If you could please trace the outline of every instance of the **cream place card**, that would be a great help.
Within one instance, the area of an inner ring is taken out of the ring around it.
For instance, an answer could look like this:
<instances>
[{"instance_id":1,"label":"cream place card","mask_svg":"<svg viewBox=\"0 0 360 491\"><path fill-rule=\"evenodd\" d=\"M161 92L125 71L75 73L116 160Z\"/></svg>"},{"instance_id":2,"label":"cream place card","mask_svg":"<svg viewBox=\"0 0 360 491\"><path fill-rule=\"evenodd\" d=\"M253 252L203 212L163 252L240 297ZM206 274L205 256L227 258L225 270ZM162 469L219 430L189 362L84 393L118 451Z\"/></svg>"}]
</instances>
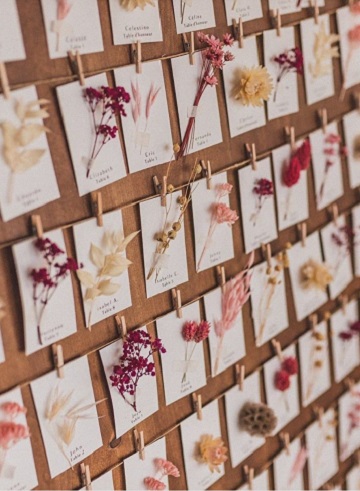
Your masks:
<instances>
[{"instance_id":1,"label":"cream place card","mask_svg":"<svg viewBox=\"0 0 360 491\"><path fill-rule=\"evenodd\" d=\"M322 417L321 423L317 420L306 429L306 441L308 452L308 471L309 485L310 489L317 489L321 486L337 473L338 467L336 436L336 417L333 409L329 409Z\"/></svg>"},{"instance_id":2,"label":"cream place card","mask_svg":"<svg viewBox=\"0 0 360 491\"><path fill-rule=\"evenodd\" d=\"M247 483L239 488L241 490L262 491L266 491L271 489L269 483L269 471L267 470L261 473L253 478L251 484Z\"/></svg>"},{"instance_id":3,"label":"cream place card","mask_svg":"<svg viewBox=\"0 0 360 491\"><path fill-rule=\"evenodd\" d=\"M331 378L329 354L329 345L327 327L326 321L324 321L315 326L299 338L299 355L300 363L302 404L304 408L317 399L318 397L329 389L331 385Z\"/></svg>"},{"instance_id":4,"label":"cream place card","mask_svg":"<svg viewBox=\"0 0 360 491\"><path fill-rule=\"evenodd\" d=\"M263 17L263 12L261 0L224 0L225 2L226 17L228 26L232 26L232 21L234 18L237 22L241 18L243 22L252 21L250 20L258 19Z\"/></svg>"},{"instance_id":5,"label":"cream place card","mask_svg":"<svg viewBox=\"0 0 360 491\"><path fill-rule=\"evenodd\" d=\"M238 219L236 211L230 209L229 195L232 191L233 186L228 183L226 173L222 173L211 176L211 189L208 189L208 184L206 179L197 181L196 186L196 191L193 196L192 201L192 209L194 226L196 271L199 272L215 266L233 258L234 256L234 250L232 226Z\"/></svg>"},{"instance_id":6,"label":"cream place card","mask_svg":"<svg viewBox=\"0 0 360 491\"><path fill-rule=\"evenodd\" d=\"M256 163L256 169L249 165L239 170L238 174L240 190L240 201L245 249L246 254L260 247L262 243L268 243L277 238L277 230L274 200L274 191L272 178L270 158L266 158Z\"/></svg>"},{"instance_id":7,"label":"cream place card","mask_svg":"<svg viewBox=\"0 0 360 491\"><path fill-rule=\"evenodd\" d=\"M326 288L328 282L331 278L328 266L323 263L321 250L319 233L315 232L306 238L304 246L300 241L294 245L288 250L289 266L289 270L297 320L300 321L312 313L324 304L328 299ZM311 281L311 277L317 278L310 273L318 273L321 282Z\"/></svg>"},{"instance_id":8,"label":"cream place card","mask_svg":"<svg viewBox=\"0 0 360 491\"><path fill-rule=\"evenodd\" d=\"M277 418L277 425L274 434L278 432L288 424L293 419L298 415L300 410L298 392L298 377L297 373L290 373L285 368L289 359L293 362L292 365L296 364L296 355L295 346L291 345L281 353L283 356L281 361L277 355L264 364L265 389L267 405L273 409Z\"/></svg>"},{"instance_id":9,"label":"cream place card","mask_svg":"<svg viewBox=\"0 0 360 491\"><path fill-rule=\"evenodd\" d=\"M224 464L222 463L212 465L212 459L207 449L212 446L220 462L227 460L226 451L221 435L220 418L219 414L218 401L214 400L202 409L202 417L201 421L195 413L180 423L182 445L186 476L188 489L205 490L221 478L225 473Z\"/></svg>"},{"instance_id":10,"label":"cream place card","mask_svg":"<svg viewBox=\"0 0 360 491\"><path fill-rule=\"evenodd\" d=\"M63 232L59 229L45 234L42 239L32 238L14 245L12 248L20 291L22 306L25 340L25 354L29 355L39 350L71 335L77 331L71 274L75 274L69 269L73 266L73 259L67 257Z\"/></svg>"},{"instance_id":11,"label":"cream place card","mask_svg":"<svg viewBox=\"0 0 360 491\"><path fill-rule=\"evenodd\" d=\"M118 340L99 351L105 374L111 398L115 423L116 437L120 437L136 425L154 413L158 410L158 399L156 377L151 375L151 373L141 375L136 385L134 394L130 395L125 391L123 396L116 387L118 386L113 386L110 378L114 373L114 367L118 365L121 357L124 353L123 350L124 340ZM141 346L141 340L147 337L148 331L146 327L143 327L134 332L140 333L141 337L133 343L135 351L140 356L148 357L149 363L153 363L153 357L151 353L149 356L149 347Z\"/></svg>"},{"instance_id":12,"label":"cream place card","mask_svg":"<svg viewBox=\"0 0 360 491\"><path fill-rule=\"evenodd\" d=\"M178 34L195 31L208 29L216 26L214 10L213 0L172 0L176 26L176 30Z\"/></svg>"},{"instance_id":13,"label":"cream place card","mask_svg":"<svg viewBox=\"0 0 360 491\"><path fill-rule=\"evenodd\" d=\"M64 378L58 378L56 370L37 379L30 384L37 414L48 463L51 479L81 462L102 446L102 439L98 420L102 412L101 401L96 401L93 390L91 376L87 357L82 357L64 365Z\"/></svg>"},{"instance_id":14,"label":"cream place card","mask_svg":"<svg viewBox=\"0 0 360 491\"><path fill-rule=\"evenodd\" d=\"M332 276L332 280L329 285L330 297L334 301L340 294L349 284L353 278L352 263L351 258L352 236L351 231L347 225L345 220L345 216L341 215L335 222L331 222L321 229L321 239L326 263L330 266L330 271Z\"/></svg>"},{"instance_id":15,"label":"cream place card","mask_svg":"<svg viewBox=\"0 0 360 491\"><path fill-rule=\"evenodd\" d=\"M360 110L356 110L350 112L343 116L343 126L345 137L346 146L348 151L347 158L347 163L349 176L350 186L353 189L360 186L360 115Z\"/></svg>"},{"instance_id":16,"label":"cream place card","mask_svg":"<svg viewBox=\"0 0 360 491\"><path fill-rule=\"evenodd\" d=\"M26 56L23 39L19 16L17 8L16 0L3 0L2 5L2 9L0 21L0 61L4 62L22 60L26 58Z\"/></svg>"},{"instance_id":17,"label":"cream place card","mask_svg":"<svg viewBox=\"0 0 360 491\"><path fill-rule=\"evenodd\" d=\"M188 154L207 148L222 142L222 134L217 95L216 86L207 86L202 96L198 106L194 106L195 97L197 93L199 80L202 70L202 53L197 51L194 55L194 65L190 64L188 54L171 59L172 68L181 133L183 138L190 117L195 117L194 135L189 148ZM201 2L193 0L194 5L199 5ZM181 0L176 0L179 4ZM209 0L204 1L209 4Z\"/></svg>"},{"instance_id":18,"label":"cream place card","mask_svg":"<svg viewBox=\"0 0 360 491\"><path fill-rule=\"evenodd\" d=\"M306 95L308 105L310 105L334 95L335 91L333 65L332 58L339 56L338 52L338 48L335 44L339 37L330 33L330 24L329 15L321 15L318 19L317 25L315 19L311 17L305 20L300 23L301 31L302 48L304 59L304 68Z\"/></svg>"},{"instance_id":19,"label":"cream place card","mask_svg":"<svg viewBox=\"0 0 360 491\"><path fill-rule=\"evenodd\" d=\"M5 355L3 341L2 337L1 328L0 329L0 364L4 362L5 360Z\"/></svg>"},{"instance_id":20,"label":"cream place card","mask_svg":"<svg viewBox=\"0 0 360 491\"><path fill-rule=\"evenodd\" d=\"M297 12L301 10L301 6L299 6L299 1L297 0L268 0L269 8L269 10L273 10L280 9L281 16L282 15Z\"/></svg>"},{"instance_id":21,"label":"cream place card","mask_svg":"<svg viewBox=\"0 0 360 491\"><path fill-rule=\"evenodd\" d=\"M360 385L359 383L351 387L349 391L339 398L338 403L339 433L339 444L340 450L339 457L341 461L344 461L356 452L360 445L360 428L358 424L360 397Z\"/></svg>"},{"instance_id":22,"label":"cream place card","mask_svg":"<svg viewBox=\"0 0 360 491\"><path fill-rule=\"evenodd\" d=\"M78 81L65 85L57 87L57 95L68 141L72 161L79 194L81 196L117 181L126 176L126 171L119 138L115 130L115 136L102 134L99 129L102 124L102 102L97 100L98 96L97 92L90 91L89 95L86 99L86 90L92 88L99 92L102 86L108 87L106 74L99 74L86 79L86 88L82 87ZM111 135L116 125L115 118L112 118L108 124L111 128ZM126 112L131 108L124 104ZM81 128L81 139L79 135L79 128Z\"/></svg>"},{"instance_id":23,"label":"cream place card","mask_svg":"<svg viewBox=\"0 0 360 491\"><path fill-rule=\"evenodd\" d=\"M360 277L360 205L358 205L353 208L351 213L353 229L355 236L353 244L354 258L354 273L356 277Z\"/></svg>"},{"instance_id":24,"label":"cream place card","mask_svg":"<svg viewBox=\"0 0 360 491\"><path fill-rule=\"evenodd\" d=\"M18 388L0 395L0 425L1 429L0 446L0 490L15 490L32 489L36 487L38 483L32 447L30 439L31 435L26 416L27 409L24 405L20 388Z\"/></svg>"},{"instance_id":25,"label":"cream place card","mask_svg":"<svg viewBox=\"0 0 360 491\"><path fill-rule=\"evenodd\" d=\"M60 2L41 0L44 21L50 59L68 57L68 51L74 50L78 50L80 54L93 53L103 51L103 44L101 27L97 0L69 0L64 2Z\"/></svg>"},{"instance_id":26,"label":"cream place card","mask_svg":"<svg viewBox=\"0 0 360 491\"><path fill-rule=\"evenodd\" d=\"M81 284L86 327L88 328L104 319L113 316L132 305L129 280L128 269L131 263L126 257L126 247L133 236L132 234L125 238L123 230L123 223L121 209L103 215L103 226L98 226L96 217L85 221L73 227L73 231L78 262L83 265L81 269L77 274Z\"/></svg>"},{"instance_id":27,"label":"cream place card","mask_svg":"<svg viewBox=\"0 0 360 491\"><path fill-rule=\"evenodd\" d=\"M344 192L342 173L340 139L336 122L326 125L326 132L320 129L310 134L310 138L312 159L312 165L315 184L315 192L317 209L320 210L328 206L329 204L342 196Z\"/></svg>"},{"instance_id":28,"label":"cream place card","mask_svg":"<svg viewBox=\"0 0 360 491\"><path fill-rule=\"evenodd\" d=\"M360 83L360 52L358 38L359 38L360 14L359 7L355 5L354 7L347 6L337 9L336 12L338 31L340 38L341 64L343 80L343 89L346 89Z\"/></svg>"},{"instance_id":29,"label":"cream place card","mask_svg":"<svg viewBox=\"0 0 360 491\"><path fill-rule=\"evenodd\" d=\"M360 361L359 339L358 328L359 317L358 312L358 306L356 298L343 307L345 309L339 309L332 315L330 320L332 341L331 341L334 370L334 378L337 383L346 377L350 372L356 368Z\"/></svg>"},{"instance_id":30,"label":"cream place card","mask_svg":"<svg viewBox=\"0 0 360 491\"><path fill-rule=\"evenodd\" d=\"M143 0L140 2L125 0L109 0L113 39L114 45L121 45L135 43L139 40L141 43L158 42L163 40L161 23L158 0Z\"/></svg>"},{"instance_id":31,"label":"cream place card","mask_svg":"<svg viewBox=\"0 0 360 491\"><path fill-rule=\"evenodd\" d=\"M128 164L131 172L135 172L167 162L171 161L173 154L172 139L165 85L161 60L142 63L142 74L136 74L135 65L128 65L114 70L116 84L124 87L131 96L130 106L126 110L127 116L122 118L122 127L124 134L124 141L126 149Z\"/></svg>"},{"instance_id":32,"label":"cream place card","mask_svg":"<svg viewBox=\"0 0 360 491\"><path fill-rule=\"evenodd\" d=\"M356 490L360 489L360 466L356 465L349 471L346 477L346 483L347 489L352 490Z\"/></svg>"},{"instance_id":33,"label":"cream place card","mask_svg":"<svg viewBox=\"0 0 360 491\"><path fill-rule=\"evenodd\" d=\"M260 376L258 372L255 372L244 379L243 388L241 391L238 384L225 393L225 402L227 430L229 441L229 450L232 468L238 467L237 466L265 443L265 437L258 435L252 435L241 427L239 421L240 412L246 403L261 403L261 395Z\"/></svg>"},{"instance_id":34,"label":"cream place card","mask_svg":"<svg viewBox=\"0 0 360 491\"><path fill-rule=\"evenodd\" d=\"M182 226L176 234L175 240L170 240L170 246L164 250L162 243L155 239L170 231L173 223L178 222L180 213L180 205L178 201L182 192L174 192L167 195L166 206L161 206L161 199L158 197L140 203L140 211L143 251L147 298L169 290L188 280L188 273L184 227Z\"/></svg>"},{"instance_id":35,"label":"cream place card","mask_svg":"<svg viewBox=\"0 0 360 491\"><path fill-rule=\"evenodd\" d=\"M211 374L214 377L245 356L245 350L244 331L242 315L241 311L229 329L223 332L222 327L224 318L223 305L223 296L221 288L217 288L204 295L206 318L210 322L212 327L209 336L209 341L211 365Z\"/></svg>"},{"instance_id":36,"label":"cream place card","mask_svg":"<svg viewBox=\"0 0 360 491\"><path fill-rule=\"evenodd\" d=\"M47 109L48 101L38 98L35 86L29 86L24 88L11 91L10 100L0 95L0 180L2 184L0 188L0 207L3 220L6 221L26 213L60 197L55 173L46 135L49 130L44 123L49 114Z\"/></svg>"},{"instance_id":37,"label":"cream place card","mask_svg":"<svg viewBox=\"0 0 360 491\"><path fill-rule=\"evenodd\" d=\"M267 111L269 120L298 112L299 108L298 95L298 74L294 71L290 71L286 72L282 70L282 66L275 59L284 53L288 54L289 51L295 49L295 34L294 27L283 27L281 30L281 36L277 36L277 29L264 31L263 35L264 49L264 59L265 65L274 82L274 88L267 103Z\"/></svg>"},{"instance_id":38,"label":"cream place card","mask_svg":"<svg viewBox=\"0 0 360 491\"><path fill-rule=\"evenodd\" d=\"M201 321L200 317L199 301L182 308L182 318L178 317L176 311L170 313L156 320L157 333L166 348L166 353L161 356L162 371L166 404L169 405L187 395L206 385L206 374L203 342L196 342L195 340L187 338L187 326L194 325L195 329Z\"/></svg>"},{"instance_id":39,"label":"cream place card","mask_svg":"<svg viewBox=\"0 0 360 491\"><path fill-rule=\"evenodd\" d=\"M288 448L283 450L273 461L274 479L275 484L274 489L287 491L294 490L304 490L304 479L303 470L306 460L306 450L302 446L300 439L297 438L289 444Z\"/></svg>"},{"instance_id":40,"label":"cream place card","mask_svg":"<svg viewBox=\"0 0 360 491\"><path fill-rule=\"evenodd\" d=\"M113 477L112 471L109 471L98 478L91 481L91 486L93 491L112 491L114 490L114 486ZM86 486L80 489L84 491L86 490Z\"/></svg>"},{"instance_id":41,"label":"cream place card","mask_svg":"<svg viewBox=\"0 0 360 491\"><path fill-rule=\"evenodd\" d=\"M232 62L224 65L223 72L228 118L231 138L266 125L265 106L252 105L250 96L246 99L243 92L241 91L243 80L249 78L249 71L256 67L260 67L259 56L257 47L256 36L250 36L243 39L244 44L243 48L240 48L238 42L234 42L233 46L228 48L234 57ZM270 78L265 68L261 68L262 71L256 74L260 77L261 83L271 83ZM232 4L235 0L230 0Z\"/></svg>"}]
</instances>

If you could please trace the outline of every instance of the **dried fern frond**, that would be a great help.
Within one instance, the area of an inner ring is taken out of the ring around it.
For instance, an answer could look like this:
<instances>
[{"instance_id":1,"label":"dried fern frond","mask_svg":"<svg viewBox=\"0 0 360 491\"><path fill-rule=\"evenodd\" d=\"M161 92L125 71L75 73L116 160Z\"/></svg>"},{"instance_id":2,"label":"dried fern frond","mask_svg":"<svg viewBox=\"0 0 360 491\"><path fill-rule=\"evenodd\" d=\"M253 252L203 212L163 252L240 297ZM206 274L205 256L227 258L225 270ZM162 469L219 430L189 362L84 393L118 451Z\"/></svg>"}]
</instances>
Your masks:
<instances>
[{"instance_id":1,"label":"dried fern frond","mask_svg":"<svg viewBox=\"0 0 360 491\"><path fill-rule=\"evenodd\" d=\"M58 416L60 412L64 410L73 395L74 391L67 392L61 393L58 385L56 385L51 391L48 398L45 410L45 417L48 421L52 421Z\"/></svg>"}]
</instances>

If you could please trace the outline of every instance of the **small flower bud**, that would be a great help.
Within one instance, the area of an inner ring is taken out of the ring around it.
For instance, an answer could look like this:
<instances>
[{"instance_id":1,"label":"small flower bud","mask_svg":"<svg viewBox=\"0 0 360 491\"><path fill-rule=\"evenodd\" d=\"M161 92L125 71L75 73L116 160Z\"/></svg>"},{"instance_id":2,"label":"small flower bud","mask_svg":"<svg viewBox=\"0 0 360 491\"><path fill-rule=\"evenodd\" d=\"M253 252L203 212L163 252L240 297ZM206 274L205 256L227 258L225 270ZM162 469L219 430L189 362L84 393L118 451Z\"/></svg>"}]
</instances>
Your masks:
<instances>
[{"instance_id":1,"label":"small flower bud","mask_svg":"<svg viewBox=\"0 0 360 491\"><path fill-rule=\"evenodd\" d=\"M168 237L172 240L174 240L176 238L177 232L174 230L172 230L168 232Z\"/></svg>"},{"instance_id":2,"label":"small flower bud","mask_svg":"<svg viewBox=\"0 0 360 491\"><path fill-rule=\"evenodd\" d=\"M195 174L201 174L202 170L202 168L201 164L197 164L195 167Z\"/></svg>"},{"instance_id":3,"label":"small flower bud","mask_svg":"<svg viewBox=\"0 0 360 491\"><path fill-rule=\"evenodd\" d=\"M167 191L168 193L172 193L174 190L174 186L171 184L170 183L167 187Z\"/></svg>"},{"instance_id":4,"label":"small flower bud","mask_svg":"<svg viewBox=\"0 0 360 491\"><path fill-rule=\"evenodd\" d=\"M176 155L180 150L180 145L177 143L176 142L173 146L173 151Z\"/></svg>"},{"instance_id":5,"label":"small flower bud","mask_svg":"<svg viewBox=\"0 0 360 491\"><path fill-rule=\"evenodd\" d=\"M177 232L178 231L181 229L181 223L179 222L174 222L172 226L173 230Z\"/></svg>"},{"instance_id":6,"label":"small flower bud","mask_svg":"<svg viewBox=\"0 0 360 491\"><path fill-rule=\"evenodd\" d=\"M179 204L184 205L186 204L186 200L187 201L185 196L180 196L178 199Z\"/></svg>"},{"instance_id":7,"label":"small flower bud","mask_svg":"<svg viewBox=\"0 0 360 491\"><path fill-rule=\"evenodd\" d=\"M323 364L321 360L316 360L314 364L315 367L317 368L321 368Z\"/></svg>"},{"instance_id":8,"label":"small flower bud","mask_svg":"<svg viewBox=\"0 0 360 491\"><path fill-rule=\"evenodd\" d=\"M273 274L272 273L273 270L272 267L267 267L266 272L267 275Z\"/></svg>"}]
</instances>

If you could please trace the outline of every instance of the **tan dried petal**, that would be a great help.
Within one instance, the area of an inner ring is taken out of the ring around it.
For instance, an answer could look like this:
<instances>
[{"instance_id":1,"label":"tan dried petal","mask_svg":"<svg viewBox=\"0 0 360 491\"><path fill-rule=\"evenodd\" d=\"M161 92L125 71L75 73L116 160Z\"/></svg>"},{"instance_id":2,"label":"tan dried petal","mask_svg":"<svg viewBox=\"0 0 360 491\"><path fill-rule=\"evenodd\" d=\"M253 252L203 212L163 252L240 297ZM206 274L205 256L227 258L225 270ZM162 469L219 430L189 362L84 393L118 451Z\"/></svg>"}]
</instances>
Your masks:
<instances>
[{"instance_id":1,"label":"tan dried petal","mask_svg":"<svg viewBox=\"0 0 360 491\"><path fill-rule=\"evenodd\" d=\"M91 243L90 252L90 258L94 265L98 267L99 269L103 268L105 261L105 255L101 249L95 245Z\"/></svg>"},{"instance_id":2,"label":"tan dried petal","mask_svg":"<svg viewBox=\"0 0 360 491\"><path fill-rule=\"evenodd\" d=\"M76 272L77 276L80 281L85 287L90 288L94 287L96 282L92 274L87 271L83 269L78 269Z\"/></svg>"},{"instance_id":3,"label":"tan dried petal","mask_svg":"<svg viewBox=\"0 0 360 491\"><path fill-rule=\"evenodd\" d=\"M246 67L236 70L234 74L233 86L231 93L232 97L239 101L246 106L263 107L264 101L268 100L273 88L272 80L266 68L261 66L260 66L250 68Z\"/></svg>"},{"instance_id":4,"label":"tan dried petal","mask_svg":"<svg viewBox=\"0 0 360 491\"><path fill-rule=\"evenodd\" d=\"M148 5L155 7L155 3L154 0L119 0L120 2L120 6L126 10L128 11L132 11L136 9L136 8L140 8L142 11Z\"/></svg>"},{"instance_id":5,"label":"tan dried petal","mask_svg":"<svg viewBox=\"0 0 360 491\"><path fill-rule=\"evenodd\" d=\"M339 41L339 36L334 34L328 33L326 31L325 23L321 22L319 29L315 36L313 51L314 53L314 62L309 64L309 68L310 72L314 78L318 78L328 74L332 71L331 59L339 57L339 51L337 46L331 46L335 43Z\"/></svg>"},{"instance_id":6,"label":"tan dried petal","mask_svg":"<svg viewBox=\"0 0 360 491\"><path fill-rule=\"evenodd\" d=\"M111 283L111 280L104 280L99 283L98 288L102 295L111 296L109 295L114 295L120 289L120 285L119 284Z\"/></svg>"}]
</instances>

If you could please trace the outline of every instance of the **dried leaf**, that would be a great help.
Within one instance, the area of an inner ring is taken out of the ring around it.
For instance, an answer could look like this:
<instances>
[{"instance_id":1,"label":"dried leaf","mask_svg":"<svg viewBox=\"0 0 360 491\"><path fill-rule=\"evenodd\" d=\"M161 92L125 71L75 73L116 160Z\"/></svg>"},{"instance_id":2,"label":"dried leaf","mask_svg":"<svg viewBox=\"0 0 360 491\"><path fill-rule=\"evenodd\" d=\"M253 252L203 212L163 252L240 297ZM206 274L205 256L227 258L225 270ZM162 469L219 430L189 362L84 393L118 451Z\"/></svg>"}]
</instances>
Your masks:
<instances>
[{"instance_id":1,"label":"dried leaf","mask_svg":"<svg viewBox=\"0 0 360 491\"><path fill-rule=\"evenodd\" d=\"M98 247L93 244L91 244L90 253L90 258L94 265L98 267L99 269L103 268L105 261L105 256L102 250Z\"/></svg>"},{"instance_id":2,"label":"dried leaf","mask_svg":"<svg viewBox=\"0 0 360 491\"><path fill-rule=\"evenodd\" d=\"M17 132L15 140L18 146L22 146L23 147L28 145L39 137L42 133L50 131L46 127L40 124L35 124L31 124L23 125Z\"/></svg>"},{"instance_id":3,"label":"dried leaf","mask_svg":"<svg viewBox=\"0 0 360 491\"><path fill-rule=\"evenodd\" d=\"M83 285L88 288L94 287L96 282L91 273L88 272L83 269L78 269L76 272L78 278Z\"/></svg>"},{"instance_id":4,"label":"dried leaf","mask_svg":"<svg viewBox=\"0 0 360 491\"><path fill-rule=\"evenodd\" d=\"M73 390L67 393L60 393L58 384L52 390L49 395L46 405L45 410L45 418L50 421L57 417L58 415L65 407L67 405L73 394Z\"/></svg>"},{"instance_id":5,"label":"dried leaf","mask_svg":"<svg viewBox=\"0 0 360 491\"><path fill-rule=\"evenodd\" d=\"M108 398L104 398L95 402L83 405L81 405L81 402L75 405L70 409L66 415L67 418L74 419L87 419L94 418L94 416L85 414L90 410L106 400ZM98 418L97 414L96 414L95 418Z\"/></svg>"},{"instance_id":6,"label":"dried leaf","mask_svg":"<svg viewBox=\"0 0 360 491\"><path fill-rule=\"evenodd\" d=\"M130 234L117 243L118 247L117 248L117 252L121 252L125 251L126 248L129 243L138 235L140 231L137 231Z\"/></svg>"},{"instance_id":7,"label":"dried leaf","mask_svg":"<svg viewBox=\"0 0 360 491\"><path fill-rule=\"evenodd\" d=\"M98 288L100 291L102 295L106 295L109 296L114 294L120 289L120 285L113 283L111 283L111 280L104 280L99 283Z\"/></svg>"},{"instance_id":8,"label":"dried leaf","mask_svg":"<svg viewBox=\"0 0 360 491\"><path fill-rule=\"evenodd\" d=\"M57 424L58 434L63 443L67 446L69 446L72 442L75 436L76 425L77 421L76 419L72 419L64 418L64 420L61 424Z\"/></svg>"},{"instance_id":9,"label":"dried leaf","mask_svg":"<svg viewBox=\"0 0 360 491\"><path fill-rule=\"evenodd\" d=\"M106 250L111 250L111 249L113 246L113 235L110 231L106 230L104 233L102 240L102 244Z\"/></svg>"},{"instance_id":10,"label":"dried leaf","mask_svg":"<svg viewBox=\"0 0 360 491\"><path fill-rule=\"evenodd\" d=\"M19 154L19 157L16 162L14 172L23 172L29 169L38 163L41 158L45 154L46 150L40 149L35 149L31 150L25 150Z\"/></svg>"},{"instance_id":11,"label":"dried leaf","mask_svg":"<svg viewBox=\"0 0 360 491\"><path fill-rule=\"evenodd\" d=\"M114 276L118 276L122 274L132 263L126 258L118 254L111 254L105 257L105 265L103 271L104 275Z\"/></svg>"},{"instance_id":12,"label":"dried leaf","mask_svg":"<svg viewBox=\"0 0 360 491\"><path fill-rule=\"evenodd\" d=\"M95 299L97 297L101 295L101 293L99 289L95 287L91 288L88 288L86 291L84 298L85 301L91 301Z\"/></svg>"}]
</instances>

